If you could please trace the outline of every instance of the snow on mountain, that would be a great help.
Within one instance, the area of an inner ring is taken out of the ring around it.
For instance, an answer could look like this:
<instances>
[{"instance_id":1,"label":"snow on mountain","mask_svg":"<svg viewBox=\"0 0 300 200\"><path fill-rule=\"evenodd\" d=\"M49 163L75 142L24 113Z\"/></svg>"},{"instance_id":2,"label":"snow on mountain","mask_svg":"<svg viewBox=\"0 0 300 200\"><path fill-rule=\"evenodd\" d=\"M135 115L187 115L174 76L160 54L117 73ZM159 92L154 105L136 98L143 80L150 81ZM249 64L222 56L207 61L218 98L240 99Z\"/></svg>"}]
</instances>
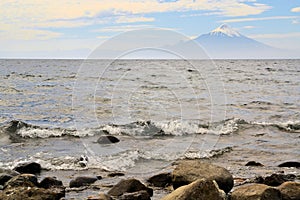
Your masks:
<instances>
[{"instance_id":1,"label":"snow on mountain","mask_svg":"<svg viewBox=\"0 0 300 200\"><path fill-rule=\"evenodd\" d=\"M230 27L226 24L224 24L222 25L209 33L210 35L214 35L219 36L226 35L230 37L239 37L241 36L240 33L239 33Z\"/></svg>"}]
</instances>

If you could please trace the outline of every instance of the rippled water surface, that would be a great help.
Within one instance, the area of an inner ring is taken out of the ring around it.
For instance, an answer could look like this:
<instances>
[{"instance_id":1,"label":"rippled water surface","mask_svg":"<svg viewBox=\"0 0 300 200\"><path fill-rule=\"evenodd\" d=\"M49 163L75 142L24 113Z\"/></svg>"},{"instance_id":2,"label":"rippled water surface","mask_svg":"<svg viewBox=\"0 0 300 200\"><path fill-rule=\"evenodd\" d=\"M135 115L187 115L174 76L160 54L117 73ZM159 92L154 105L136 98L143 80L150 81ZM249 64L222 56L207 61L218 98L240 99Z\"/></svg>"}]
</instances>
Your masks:
<instances>
[{"instance_id":1,"label":"rippled water surface","mask_svg":"<svg viewBox=\"0 0 300 200\"><path fill-rule=\"evenodd\" d=\"M258 160L268 166L275 166L284 161L297 161L300 156L299 146L300 142L300 60L223 60L207 61L161 60L0 60L0 133L1 137L0 166L11 168L19 162L34 160L39 162L47 169L58 170L83 169L76 161L80 155L87 155L90 159L85 169L98 169L119 170L143 174L170 168L170 163L179 158L210 158L229 168L236 173L240 173L238 168L250 160ZM115 144L101 145L96 142L99 136L104 134L114 135L120 139L120 143Z\"/></svg>"}]
</instances>

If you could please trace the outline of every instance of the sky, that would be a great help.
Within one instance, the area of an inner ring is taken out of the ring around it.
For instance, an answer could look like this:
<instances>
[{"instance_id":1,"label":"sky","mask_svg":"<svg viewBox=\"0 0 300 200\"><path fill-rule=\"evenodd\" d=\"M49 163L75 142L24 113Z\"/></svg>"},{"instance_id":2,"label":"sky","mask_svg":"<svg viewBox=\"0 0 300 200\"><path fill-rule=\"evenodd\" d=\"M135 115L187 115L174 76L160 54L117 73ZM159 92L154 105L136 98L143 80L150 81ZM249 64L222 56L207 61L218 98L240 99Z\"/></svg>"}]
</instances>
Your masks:
<instances>
[{"instance_id":1,"label":"sky","mask_svg":"<svg viewBox=\"0 0 300 200\"><path fill-rule=\"evenodd\" d=\"M202 34L207 33L225 23L246 36L277 48L300 51L300 0L294 0L139 0L40 0L0 0L0 58L86 58L96 48L104 42L127 31L149 28L159 28L171 30L184 35L188 38L194 38Z\"/></svg>"}]
</instances>

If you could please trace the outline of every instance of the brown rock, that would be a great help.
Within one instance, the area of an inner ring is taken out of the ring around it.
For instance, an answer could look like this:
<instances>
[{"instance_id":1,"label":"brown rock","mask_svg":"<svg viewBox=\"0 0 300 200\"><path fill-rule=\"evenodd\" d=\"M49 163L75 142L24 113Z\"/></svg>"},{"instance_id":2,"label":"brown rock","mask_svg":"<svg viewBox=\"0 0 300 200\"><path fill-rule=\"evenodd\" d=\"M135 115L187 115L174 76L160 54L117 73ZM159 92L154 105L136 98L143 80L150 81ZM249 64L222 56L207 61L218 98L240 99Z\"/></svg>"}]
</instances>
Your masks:
<instances>
[{"instance_id":1,"label":"brown rock","mask_svg":"<svg viewBox=\"0 0 300 200\"><path fill-rule=\"evenodd\" d=\"M48 189L33 187L16 187L12 188L8 188L4 190L4 191L0 193L0 199L7 200L58 200L65 196L65 190L62 188L54 188Z\"/></svg>"},{"instance_id":2,"label":"brown rock","mask_svg":"<svg viewBox=\"0 0 300 200\"><path fill-rule=\"evenodd\" d=\"M215 180L217 183L220 189L224 190L227 194L232 188L234 183L233 178L229 171L222 167L207 163L202 162L198 160L182 160L184 161L180 161L178 165L175 169L172 174L172 180L174 189L178 188L179 187L193 182L199 179L206 178L204 179L211 180Z\"/></svg>"},{"instance_id":3,"label":"brown rock","mask_svg":"<svg viewBox=\"0 0 300 200\"><path fill-rule=\"evenodd\" d=\"M38 185L37 177L35 175L31 174L23 174L16 176L12 178L7 182L5 183L4 188L17 187L37 187Z\"/></svg>"},{"instance_id":4,"label":"brown rock","mask_svg":"<svg viewBox=\"0 0 300 200\"><path fill-rule=\"evenodd\" d=\"M126 193L124 194L120 197L118 198L121 200L151 200L150 196L147 191L141 190L141 191L130 193Z\"/></svg>"},{"instance_id":5,"label":"brown rock","mask_svg":"<svg viewBox=\"0 0 300 200\"><path fill-rule=\"evenodd\" d=\"M238 188L232 192L231 196L231 200L281 200L281 194L279 190L275 188L262 184L254 184L252 185L248 185Z\"/></svg>"},{"instance_id":6,"label":"brown rock","mask_svg":"<svg viewBox=\"0 0 300 200\"><path fill-rule=\"evenodd\" d=\"M170 194L164 197L162 200L225 200L226 198L224 191L219 189L217 183L213 180L200 179L196 181L184 186L178 188Z\"/></svg>"},{"instance_id":7,"label":"brown rock","mask_svg":"<svg viewBox=\"0 0 300 200\"><path fill-rule=\"evenodd\" d=\"M137 192L143 190L147 191L147 193L151 196L153 195L153 191L152 189L147 187L138 180L134 179L130 179L126 180L122 180L114 186L113 187L108 193L109 195L116 196L120 196L124 194L124 193L128 193Z\"/></svg>"},{"instance_id":8,"label":"brown rock","mask_svg":"<svg viewBox=\"0 0 300 200\"><path fill-rule=\"evenodd\" d=\"M245 166L264 166L264 165L258 162L254 161L249 161L248 164L247 162Z\"/></svg>"},{"instance_id":9,"label":"brown rock","mask_svg":"<svg viewBox=\"0 0 300 200\"><path fill-rule=\"evenodd\" d=\"M300 200L300 183L294 182L286 182L284 183L278 187L278 188L282 194L282 200Z\"/></svg>"},{"instance_id":10,"label":"brown rock","mask_svg":"<svg viewBox=\"0 0 300 200\"><path fill-rule=\"evenodd\" d=\"M86 199L88 200L112 200L112 198L108 195L104 193L100 193L99 195L96 195L90 196Z\"/></svg>"}]
</instances>

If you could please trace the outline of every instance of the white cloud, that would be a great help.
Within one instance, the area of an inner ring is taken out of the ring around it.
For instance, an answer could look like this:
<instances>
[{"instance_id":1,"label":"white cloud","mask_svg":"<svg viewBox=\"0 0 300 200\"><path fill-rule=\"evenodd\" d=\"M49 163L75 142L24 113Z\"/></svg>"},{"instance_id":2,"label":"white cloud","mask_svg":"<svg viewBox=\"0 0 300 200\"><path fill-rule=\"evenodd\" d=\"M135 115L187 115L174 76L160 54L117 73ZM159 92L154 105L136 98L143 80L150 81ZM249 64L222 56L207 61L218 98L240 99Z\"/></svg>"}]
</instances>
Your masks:
<instances>
[{"instance_id":1,"label":"white cloud","mask_svg":"<svg viewBox=\"0 0 300 200\"><path fill-rule=\"evenodd\" d=\"M253 29L257 27L253 26L244 26L241 28L246 29Z\"/></svg>"},{"instance_id":2,"label":"white cloud","mask_svg":"<svg viewBox=\"0 0 300 200\"><path fill-rule=\"evenodd\" d=\"M257 39L275 39L292 38L299 38L300 36L300 32L294 32L290 33L278 33L268 34L264 34L250 35L249 37Z\"/></svg>"},{"instance_id":3,"label":"white cloud","mask_svg":"<svg viewBox=\"0 0 300 200\"><path fill-rule=\"evenodd\" d=\"M239 18L224 20L219 21L219 22L226 23L245 22L252 21L257 21L274 20L281 20L292 19L296 19L300 18L299 16L273 16L271 17L265 17L249 18Z\"/></svg>"},{"instance_id":4,"label":"white cloud","mask_svg":"<svg viewBox=\"0 0 300 200\"><path fill-rule=\"evenodd\" d=\"M97 30L93 30L92 32L97 32L101 33L110 32L123 32L135 30L147 28L151 28L153 26L149 25L125 25L123 26L110 26L102 28Z\"/></svg>"},{"instance_id":5,"label":"white cloud","mask_svg":"<svg viewBox=\"0 0 300 200\"><path fill-rule=\"evenodd\" d=\"M291 11L292 12L300 12L300 7L294 7L296 8L292 8Z\"/></svg>"},{"instance_id":6,"label":"white cloud","mask_svg":"<svg viewBox=\"0 0 300 200\"><path fill-rule=\"evenodd\" d=\"M116 23L129 23L144 22L151 22L155 20L154 18L138 17L132 17L123 16L119 17L116 21Z\"/></svg>"}]
</instances>

